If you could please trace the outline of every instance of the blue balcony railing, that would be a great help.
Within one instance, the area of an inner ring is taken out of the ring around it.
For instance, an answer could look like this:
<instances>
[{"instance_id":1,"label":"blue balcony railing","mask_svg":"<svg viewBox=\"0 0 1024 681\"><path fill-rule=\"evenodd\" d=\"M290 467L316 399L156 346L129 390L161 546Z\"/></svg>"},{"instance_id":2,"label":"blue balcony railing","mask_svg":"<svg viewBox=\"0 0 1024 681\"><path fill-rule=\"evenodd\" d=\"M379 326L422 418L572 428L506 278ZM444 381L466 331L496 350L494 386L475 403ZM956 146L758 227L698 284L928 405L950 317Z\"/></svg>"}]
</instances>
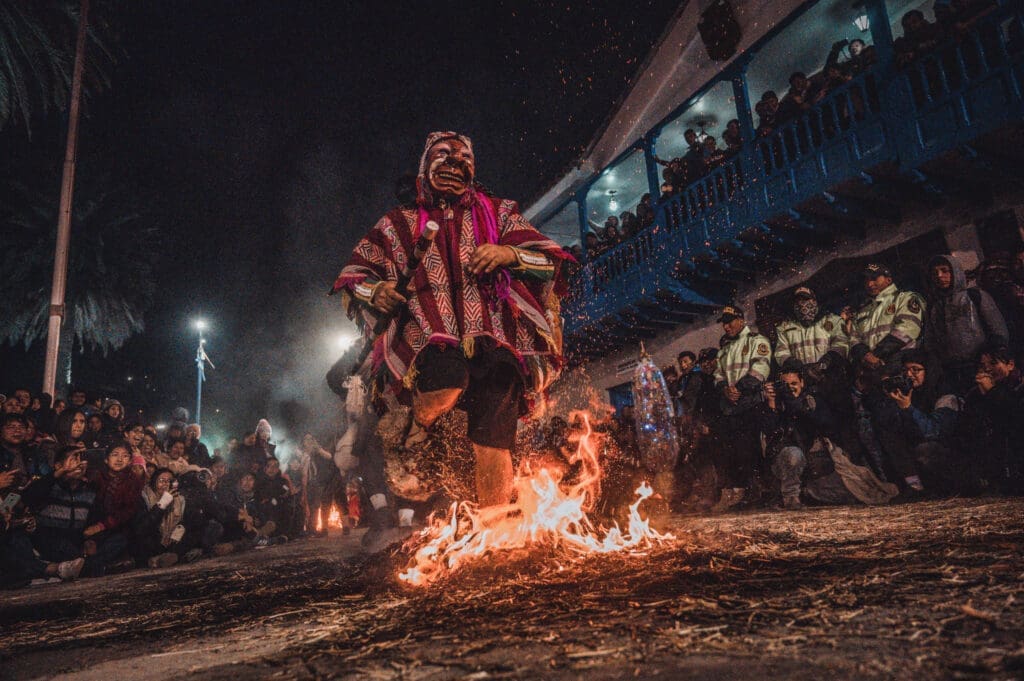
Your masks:
<instances>
[{"instance_id":1,"label":"blue balcony railing","mask_svg":"<svg viewBox=\"0 0 1024 681\"><path fill-rule=\"evenodd\" d=\"M574 288L564 307L567 333L572 334L644 302L666 295L696 309L716 302L688 288L680 270L700 271L715 262L726 272L731 264L720 261L723 250L743 254L743 246L736 237L750 231L764 236L777 216L793 215L805 202L827 195L830 189L850 180L867 178L882 165L907 173L984 135L1024 118L1021 84L1024 79L1024 19L1017 3L995 12L959 40L949 42L902 68L882 63L837 88L803 114L742 147L740 151L657 207L657 223L584 266L572 284Z\"/></svg>"}]
</instances>

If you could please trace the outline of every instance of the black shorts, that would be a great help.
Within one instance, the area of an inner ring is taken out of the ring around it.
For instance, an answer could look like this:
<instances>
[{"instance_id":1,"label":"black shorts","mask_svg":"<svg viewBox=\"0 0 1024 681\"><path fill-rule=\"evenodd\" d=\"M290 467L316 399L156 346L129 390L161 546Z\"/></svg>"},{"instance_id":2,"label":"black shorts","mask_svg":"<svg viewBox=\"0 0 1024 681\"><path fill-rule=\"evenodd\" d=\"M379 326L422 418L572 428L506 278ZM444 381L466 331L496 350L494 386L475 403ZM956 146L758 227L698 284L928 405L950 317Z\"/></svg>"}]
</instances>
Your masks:
<instances>
[{"instance_id":1,"label":"black shorts","mask_svg":"<svg viewBox=\"0 0 1024 681\"><path fill-rule=\"evenodd\" d=\"M486 342L478 342L473 357L467 359L461 348L431 344L422 350L416 360L416 388L420 393L449 389L463 390L457 406L465 410L468 418L467 437L475 444L503 449L512 449L515 439L520 403L523 393L523 383L517 360L511 352L504 348L488 348Z\"/></svg>"}]
</instances>

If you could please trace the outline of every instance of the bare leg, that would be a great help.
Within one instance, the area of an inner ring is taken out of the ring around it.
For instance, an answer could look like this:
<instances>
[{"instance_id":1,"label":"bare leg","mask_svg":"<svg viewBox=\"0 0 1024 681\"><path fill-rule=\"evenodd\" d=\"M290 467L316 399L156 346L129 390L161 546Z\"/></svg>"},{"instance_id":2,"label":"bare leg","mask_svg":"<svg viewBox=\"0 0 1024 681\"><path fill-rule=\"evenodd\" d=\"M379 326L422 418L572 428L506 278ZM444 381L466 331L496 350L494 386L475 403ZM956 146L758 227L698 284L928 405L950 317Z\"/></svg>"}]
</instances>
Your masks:
<instances>
[{"instance_id":1,"label":"bare leg","mask_svg":"<svg viewBox=\"0 0 1024 681\"><path fill-rule=\"evenodd\" d=\"M460 389L445 389L429 392L415 392L412 409L413 419L403 445L407 448L414 448L426 441L428 436L426 431L438 418L452 409L463 391Z\"/></svg>"},{"instance_id":2,"label":"bare leg","mask_svg":"<svg viewBox=\"0 0 1024 681\"><path fill-rule=\"evenodd\" d=\"M481 507L504 505L510 503L513 487L513 469L510 451L506 449L502 449L480 445L473 443L476 462L476 483L478 502Z\"/></svg>"},{"instance_id":3,"label":"bare leg","mask_svg":"<svg viewBox=\"0 0 1024 681\"><path fill-rule=\"evenodd\" d=\"M428 392L417 392L413 399L413 412L415 422L423 428L429 428L438 418L453 409L463 390L457 389L446 389Z\"/></svg>"}]
</instances>

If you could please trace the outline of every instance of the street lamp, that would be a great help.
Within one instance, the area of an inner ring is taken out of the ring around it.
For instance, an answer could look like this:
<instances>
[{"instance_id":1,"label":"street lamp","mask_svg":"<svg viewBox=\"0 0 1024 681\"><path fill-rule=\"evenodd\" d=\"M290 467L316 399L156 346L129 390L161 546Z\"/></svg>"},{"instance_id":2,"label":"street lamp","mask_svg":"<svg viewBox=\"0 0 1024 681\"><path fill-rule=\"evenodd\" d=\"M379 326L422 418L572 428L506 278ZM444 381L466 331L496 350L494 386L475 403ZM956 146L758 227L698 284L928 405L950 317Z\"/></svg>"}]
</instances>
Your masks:
<instances>
[{"instance_id":1,"label":"street lamp","mask_svg":"<svg viewBox=\"0 0 1024 681\"><path fill-rule=\"evenodd\" d=\"M211 368L215 368L212 362L207 355L204 348L205 344L205 339L202 333L209 327L204 319L198 319L193 322L193 327L199 332L199 341L196 354L195 361L197 369L197 388L195 418L195 423L201 425L201 412L202 386L205 379L205 374L204 370L206 362L210 364Z\"/></svg>"}]
</instances>

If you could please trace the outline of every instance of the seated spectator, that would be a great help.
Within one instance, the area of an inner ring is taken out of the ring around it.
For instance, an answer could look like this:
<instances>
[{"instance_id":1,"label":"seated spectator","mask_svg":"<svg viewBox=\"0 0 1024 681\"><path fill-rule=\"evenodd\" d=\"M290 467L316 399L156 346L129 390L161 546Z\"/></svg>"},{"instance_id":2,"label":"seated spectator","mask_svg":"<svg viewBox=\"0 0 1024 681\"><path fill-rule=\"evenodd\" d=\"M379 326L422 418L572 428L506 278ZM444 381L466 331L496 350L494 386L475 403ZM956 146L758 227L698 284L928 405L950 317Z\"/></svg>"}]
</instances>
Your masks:
<instances>
[{"instance_id":1,"label":"seated spectator","mask_svg":"<svg viewBox=\"0 0 1024 681\"><path fill-rule=\"evenodd\" d=\"M1006 323L1010 339L1010 348L1019 362L1024 348L1024 266L1020 266L1016 269L1009 253L997 253L980 264L977 275L979 287L990 295L999 309Z\"/></svg>"},{"instance_id":2,"label":"seated spectator","mask_svg":"<svg viewBox=\"0 0 1024 681\"><path fill-rule=\"evenodd\" d=\"M104 430L109 441L113 441L119 438L125 418L125 414L123 406L118 400L113 399L109 399L104 402L102 412L104 423Z\"/></svg>"},{"instance_id":3,"label":"seated spectator","mask_svg":"<svg viewBox=\"0 0 1024 681\"><path fill-rule=\"evenodd\" d=\"M291 501L295 491L287 477L282 475L279 461L275 456L266 460L263 472L256 481L256 498L259 510L259 516L265 520L273 522L276 529L274 534L293 537L298 536L293 525L294 515Z\"/></svg>"},{"instance_id":4,"label":"seated spectator","mask_svg":"<svg viewBox=\"0 0 1024 681\"><path fill-rule=\"evenodd\" d=\"M731 155L739 152L742 148L743 141L739 121L738 119L732 119L727 122L726 128L722 135L722 139L726 146L725 153Z\"/></svg>"},{"instance_id":5,"label":"seated spectator","mask_svg":"<svg viewBox=\"0 0 1024 681\"><path fill-rule=\"evenodd\" d=\"M216 489L222 479L227 475L228 471L227 463L224 458L219 455L216 455L211 458L210 470L213 477L212 489Z\"/></svg>"},{"instance_id":6,"label":"seated spectator","mask_svg":"<svg viewBox=\"0 0 1024 681\"><path fill-rule=\"evenodd\" d=\"M892 467L902 479L908 496L913 497L928 488L938 491L953 490L964 475L955 447L955 437L962 409L962 400L951 392L942 380L941 369L932 365L926 352L916 349L904 351L901 358L902 373L896 375L896 380L883 380L882 389L895 407L876 415L876 431Z\"/></svg>"},{"instance_id":7,"label":"seated spectator","mask_svg":"<svg viewBox=\"0 0 1024 681\"><path fill-rule=\"evenodd\" d=\"M44 562L63 563L74 561L84 556L85 531L95 508L97 495L95 486L85 480L86 463L81 456L81 449L74 447L64 447L56 454L53 472L31 482L22 492L22 502L35 519L36 528L31 537L32 545ZM78 571L105 560L106 555L93 555L87 557Z\"/></svg>"},{"instance_id":8,"label":"seated spectator","mask_svg":"<svg viewBox=\"0 0 1024 681\"><path fill-rule=\"evenodd\" d=\"M64 448L71 447L83 451L83 457L86 446L82 439L86 429L86 417L78 408L69 407L60 413L56 419L54 437L52 441L41 443L40 448L42 457L53 466L59 451ZM84 458L88 463L88 457Z\"/></svg>"},{"instance_id":9,"label":"seated spectator","mask_svg":"<svg viewBox=\"0 0 1024 681\"><path fill-rule=\"evenodd\" d=\"M928 291L924 319L924 347L938 360L946 378L957 394L964 395L975 383L976 359L982 347L1007 346L1009 339L1007 328L1001 313L990 295L981 289L967 286L966 275L958 260L954 256L938 255L928 263Z\"/></svg>"},{"instance_id":10,"label":"seated spectator","mask_svg":"<svg viewBox=\"0 0 1024 681\"><path fill-rule=\"evenodd\" d=\"M233 486L218 491L218 499L227 511L224 539L235 543L238 548L249 546L261 548L270 545L269 539L277 529L275 523L264 519L261 515L255 492L256 477L253 473L244 472Z\"/></svg>"},{"instance_id":11,"label":"seated spectator","mask_svg":"<svg viewBox=\"0 0 1024 681\"><path fill-rule=\"evenodd\" d=\"M19 413L7 413L2 416L2 432L0 432L0 500L8 493L24 487L29 481L28 465L26 459L25 433L28 419Z\"/></svg>"},{"instance_id":12,"label":"seated spectator","mask_svg":"<svg viewBox=\"0 0 1024 681\"><path fill-rule=\"evenodd\" d=\"M198 471L188 471L178 478L180 495L185 499L184 513L181 523L185 529L185 533L177 548L177 553L186 560L191 560L196 557L195 548L207 555L223 555L233 552L236 548L231 542L221 542L227 526L236 521L237 509L226 507L214 492L215 478L211 472L202 469Z\"/></svg>"},{"instance_id":13,"label":"seated spectator","mask_svg":"<svg viewBox=\"0 0 1024 681\"><path fill-rule=\"evenodd\" d=\"M156 456L160 453L158 448L156 437L150 432L144 430L139 445L139 452L147 464L156 464Z\"/></svg>"},{"instance_id":14,"label":"seated spectator","mask_svg":"<svg viewBox=\"0 0 1024 681\"><path fill-rule=\"evenodd\" d=\"M665 201L669 199L674 195L675 191L673 184L668 182L663 182L660 186L660 200Z\"/></svg>"},{"instance_id":15,"label":"seated spectator","mask_svg":"<svg viewBox=\"0 0 1024 681\"><path fill-rule=\"evenodd\" d=\"M766 455L773 473L779 484L783 508L789 511L802 508L800 499L801 479L812 451L823 452L822 438L832 436L836 426L834 418L825 401L817 398L807 389L800 368L800 360L789 360L781 369L779 382L786 388L782 394L777 394L776 383L766 382L763 388L765 402L761 415L761 431L766 435Z\"/></svg>"},{"instance_id":16,"label":"seated spectator","mask_svg":"<svg viewBox=\"0 0 1024 681\"><path fill-rule=\"evenodd\" d=\"M209 468L211 464L211 458L208 448L200 441L201 433L201 428L199 424L190 424L185 431L185 455L190 464L203 468Z\"/></svg>"},{"instance_id":17,"label":"seated spectator","mask_svg":"<svg viewBox=\"0 0 1024 681\"><path fill-rule=\"evenodd\" d=\"M186 444L182 438L168 441L168 451L165 453L160 452L155 455L154 460L157 467L170 469L177 476L191 469L191 465L185 455Z\"/></svg>"},{"instance_id":18,"label":"seated spectator","mask_svg":"<svg viewBox=\"0 0 1024 681\"><path fill-rule=\"evenodd\" d=\"M993 347L982 351L975 379L976 385L965 397L964 424L961 430L961 447L974 454L977 470L971 471L971 478L977 477L981 488L1016 494L1024 492L1024 420L1020 419L1024 411L1024 382L1013 355L1004 347Z\"/></svg>"},{"instance_id":19,"label":"seated spectator","mask_svg":"<svg viewBox=\"0 0 1024 681\"><path fill-rule=\"evenodd\" d=\"M105 424L102 414L98 413L94 413L87 418L87 429L83 437L83 440L87 449L105 449L110 438L106 431Z\"/></svg>"},{"instance_id":20,"label":"seated spectator","mask_svg":"<svg viewBox=\"0 0 1024 681\"><path fill-rule=\"evenodd\" d=\"M28 585L32 580L55 578L67 581L77 578L85 564L85 558L79 557L59 562L49 562L37 557L29 535L35 530L35 520L30 516L16 516L15 512L0 508L0 589L16 588Z\"/></svg>"},{"instance_id":21,"label":"seated spectator","mask_svg":"<svg viewBox=\"0 0 1024 681\"><path fill-rule=\"evenodd\" d=\"M597 234L589 230L585 235L585 244L587 253L590 258L596 257L600 249L600 242Z\"/></svg>"},{"instance_id":22,"label":"seated spectator","mask_svg":"<svg viewBox=\"0 0 1024 681\"><path fill-rule=\"evenodd\" d=\"M133 552L139 565L147 565L152 568L168 567L177 563L180 558L174 549L184 537L185 529L182 523L185 507L185 500L178 492L173 473L167 468L156 470L142 490L143 507L134 520L134 539Z\"/></svg>"},{"instance_id":23,"label":"seated spectator","mask_svg":"<svg viewBox=\"0 0 1024 681\"><path fill-rule=\"evenodd\" d=\"M131 457L129 444L122 441L110 445L106 452L105 467L91 473L89 478L96 490L96 503L92 510L89 524L84 530L86 556L97 556L92 565L87 565L86 574L93 576L102 576L107 570L128 548L131 524L140 506L144 480L132 472L130 467Z\"/></svg>"},{"instance_id":24,"label":"seated spectator","mask_svg":"<svg viewBox=\"0 0 1024 681\"><path fill-rule=\"evenodd\" d=\"M934 49L943 38L943 28L936 23L926 22L923 12L915 9L905 13L901 19L903 35L895 40L894 45L896 64L901 67L905 66L922 55Z\"/></svg>"},{"instance_id":25,"label":"seated spectator","mask_svg":"<svg viewBox=\"0 0 1024 681\"><path fill-rule=\"evenodd\" d=\"M276 446L269 441L272 435L272 427L266 419L259 419L255 432L248 434L236 451L235 460L235 469L239 472L247 471L257 475L261 472L267 458L274 455Z\"/></svg>"}]
</instances>

